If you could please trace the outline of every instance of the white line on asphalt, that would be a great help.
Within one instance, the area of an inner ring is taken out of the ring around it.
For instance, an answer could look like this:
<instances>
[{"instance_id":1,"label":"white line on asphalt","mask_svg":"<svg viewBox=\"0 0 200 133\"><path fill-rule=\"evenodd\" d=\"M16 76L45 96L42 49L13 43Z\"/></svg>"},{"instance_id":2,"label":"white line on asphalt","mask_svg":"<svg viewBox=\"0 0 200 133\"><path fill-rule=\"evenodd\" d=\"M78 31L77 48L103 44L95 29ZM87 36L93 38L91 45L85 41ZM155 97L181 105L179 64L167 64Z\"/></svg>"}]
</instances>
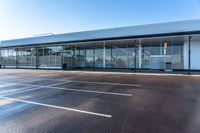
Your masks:
<instances>
[{"instance_id":1,"label":"white line on asphalt","mask_svg":"<svg viewBox=\"0 0 200 133\"><path fill-rule=\"evenodd\" d=\"M24 100L13 98L6 97L4 96L0 96L0 98L8 100L21 102L26 103L37 105L41 106L54 108L59 109L71 111L82 113L93 115L98 116L106 117L110 118L113 116L111 115L110 115L98 113L87 111L77 109L65 107L53 105L41 103L35 102Z\"/></svg>"},{"instance_id":2,"label":"white line on asphalt","mask_svg":"<svg viewBox=\"0 0 200 133\"><path fill-rule=\"evenodd\" d=\"M59 83L48 85L48 86L32 85L26 84L16 83L16 84L28 86L36 87L38 88L35 88L24 90L19 91L11 93L4 95L1 96L8 96L21 93L32 91L37 90L43 88L48 88L57 89L69 91L75 91L79 92L94 93L100 94L113 95L122 96L131 97L132 95L133 94L125 93L116 93L101 91L86 90L80 89L65 88L57 87L53 87L53 86L66 83L70 81L66 81L64 82Z\"/></svg>"},{"instance_id":3,"label":"white line on asphalt","mask_svg":"<svg viewBox=\"0 0 200 133\"><path fill-rule=\"evenodd\" d=\"M0 88L9 86L16 85L16 83L2 83L4 84L0 85Z\"/></svg>"},{"instance_id":4,"label":"white line on asphalt","mask_svg":"<svg viewBox=\"0 0 200 133\"><path fill-rule=\"evenodd\" d=\"M114 93L110 92L98 91L87 90L79 89L65 88L57 87L47 87L49 88L58 89L72 91L84 92L91 93L103 94L112 95L124 96L131 97L132 95L133 94L123 93Z\"/></svg>"},{"instance_id":5,"label":"white line on asphalt","mask_svg":"<svg viewBox=\"0 0 200 133\"><path fill-rule=\"evenodd\" d=\"M0 82L1 83L3 83L11 85L23 85L25 86L36 87L40 85L34 85L22 83L16 83L4 82Z\"/></svg>"},{"instance_id":6,"label":"white line on asphalt","mask_svg":"<svg viewBox=\"0 0 200 133\"><path fill-rule=\"evenodd\" d=\"M34 86L38 88L35 88L24 90L19 91L11 93L4 95L1 96L9 96L10 95L22 93L30 91L37 90L42 88L49 87L56 85L58 85L62 83L62 84L67 82L68 81L64 82L53 84L47 86L33 85L25 84L17 83L15 84L23 85L27 86L25 85L33 87Z\"/></svg>"},{"instance_id":7,"label":"white line on asphalt","mask_svg":"<svg viewBox=\"0 0 200 133\"><path fill-rule=\"evenodd\" d=\"M20 91L18 91L11 93L3 95L0 95L0 96L4 96L2 97L7 96L8 96L21 93L27 92L40 89L43 87L38 87L36 88L28 89L24 90L24 89Z\"/></svg>"},{"instance_id":8,"label":"white line on asphalt","mask_svg":"<svg viewBox=\"0 0 200 133\"><path fill-rule=\"evenodd\" d=\"M97 84L101 84L110 85L114 85L127 86L132 86L141 87L141 85L137 84L128 84L118 83L104 82L97 82L93 81L95 82L91 81L83 81L73 80L70 82L74 82L85 83L89 83L93 84L91 83Z\"/></svg>"},{"instance_id":9,"label":"white line on asphalt","mask_svg":"<svg viewBox=\"0 0 200 133\"><path fill-rule=\"evenodd\" d=\"M68 81L58 83L54 84L48 85L48 87L54 86L67 83L72 82L68 80Z\"/></svg>"},{"instance_id":10,"label":"white line on asphalt","mask_svg":"<svg viewBox=\"0 0 200 133\"><path fill-rule=\"evenodd\" d=\"M10 89L3 91L0 92L2 93L6 93L1 95L0 96L2 96L11 95L12 93L16 94L16 92L18 92L23 91L24 93L23 89L24 91L26 89L30 91L31 90L27 89L27 85L26 87L24 87L17 89L11 89L10 91ZM35 87L34 89L36 89Z\"/></svg>"}]
</instances>

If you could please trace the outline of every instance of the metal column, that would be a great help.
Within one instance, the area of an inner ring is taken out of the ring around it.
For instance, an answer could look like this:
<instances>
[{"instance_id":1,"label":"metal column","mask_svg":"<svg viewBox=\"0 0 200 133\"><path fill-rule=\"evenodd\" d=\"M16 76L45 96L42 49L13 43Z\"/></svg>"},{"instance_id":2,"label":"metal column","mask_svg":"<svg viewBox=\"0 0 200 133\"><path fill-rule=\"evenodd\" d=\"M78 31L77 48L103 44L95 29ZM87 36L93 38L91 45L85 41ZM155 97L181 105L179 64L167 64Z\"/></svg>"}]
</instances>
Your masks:
<instances>
[{"instance_id":1,"label":"metal column","mask_svg":"<svg viewBox=\"0 0 200 133\"><path fill-rule=\"evenodd\" d=\"M141 68L142 62L142 53L141 40L139 40L139 68Z\"/></svg>"},{"instance_id":2,"label":"metal column","mask_svg":"<svg viewBox=\"0 0 200 133\"><path fill-rule=\"evenodd\" d=\"M105 68L106 58L105 60L106 56L106 51L105 46L105 42L103 42L103 68Z\"/></svg>"},{"instance_id":3,"label":"metal column","mask_svg":"<svg viewBox=\"0 0 200 133\"><path fill-rule=\"evenodd\" d=\"M188 55L188 74L192 73L191 72L191 40L192 36L189 36L189 42Z\"/></svg>"}]
</instances>

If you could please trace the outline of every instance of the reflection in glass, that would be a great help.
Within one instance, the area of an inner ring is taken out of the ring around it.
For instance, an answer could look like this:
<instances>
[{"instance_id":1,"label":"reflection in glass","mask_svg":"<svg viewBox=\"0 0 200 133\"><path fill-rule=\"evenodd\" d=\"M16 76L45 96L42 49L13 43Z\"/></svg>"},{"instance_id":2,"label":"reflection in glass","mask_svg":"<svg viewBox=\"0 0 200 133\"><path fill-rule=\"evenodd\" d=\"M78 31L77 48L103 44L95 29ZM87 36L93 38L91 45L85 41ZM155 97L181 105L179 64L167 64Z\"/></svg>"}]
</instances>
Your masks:
<instances>
[{"instance_id":1,"label":"reflection in glass","mask_svg":"<svg viewBox=\"0 0 200 133\"><path fill-rule=\"evenodd\" d=\"M83 48L76 46L75 49L75 68L84 68L85 66L85 48Z\"/></svg>"},{"instance_id":2,"label":"reflection in glass","mask_svg":"<svg viewBox=\"0 0 200 133\"><path fill-rule=\"evenodd\" d=\"M149 69L150 68L151 54L150 40L148 39L146 40L142 40L141 45L141 68Z\"/></svg>"},{"instance_id":3,"label":"reflection in glass","mask_svg":"<svg viewBox=\"0 0 200 133\"><path fill-rule=\"evenodd\" d=\"M183 69L183 43L182 39L178 38L175 38L173 42L173 69Z\"/></svg>"},{"instance_id":4,"label":"reflection in glass","mask_svg":"<svg viewBox=\"0 0 200 133\"><path fill-rule=\"evenodd\" d=\"M64 62L71 68L104 68L105 64L105 68L122 69L132 69L136 68L149 69L165 69L166 65L171 63L173 69L183 69L183 37L174 37L166 38L162 38L157 38L141 39L140 41L135 39L125 40L111 40L103 42L90 42L78 43L69 45L63 44L63 46L40 46L36 48L34 47L3 48L0 50L1 54L1 60L0 58L1 65L7 67L30 68L36 68L36 52L37 54L37 63L39 68L52 68L61 69Z\"/></svg>"},{"instance_id":5,"label":"reflection in glass","mask_svg":"<svg viewBox=\"0 0 200 133\"><path fill-rule=\"evenodd\" d=\"M152 39L151 42L151 55L161 55L162 51L161 52L162 48L160 39Z\"/></svg>"},{"instance_id":6,"label":"reflection in glass","mask_svg":"<svg viewBox=\"0 0 200 133\"><path fill-rule=\"evenodd\" d=\"M52 68L56 69L59 68L57 69L61 68L62 63L61 59L62 59L61 55L62 57L62 47L60 46L56 46L52 47L40 47L36 50L38 50L38 67L41 68Z\"/></svg>"},{"instance_id":7,"label":"reflection in glass","mask_svg":"<svg viewBox=\"0 0 200 133\"><path fill-rule=\"evenodd\" d=\"M103 68L103 44L102 43L98 44L96 42L95 47L95 68Z\"/></svg>"}]
</instances>

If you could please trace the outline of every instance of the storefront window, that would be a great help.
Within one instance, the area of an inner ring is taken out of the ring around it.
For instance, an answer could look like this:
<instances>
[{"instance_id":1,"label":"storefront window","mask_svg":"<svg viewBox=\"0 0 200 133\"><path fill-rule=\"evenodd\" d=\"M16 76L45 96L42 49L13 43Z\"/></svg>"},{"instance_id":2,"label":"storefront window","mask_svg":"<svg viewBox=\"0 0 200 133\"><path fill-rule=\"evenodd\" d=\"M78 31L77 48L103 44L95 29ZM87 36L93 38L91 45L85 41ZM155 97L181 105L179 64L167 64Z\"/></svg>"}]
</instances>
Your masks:
<instances>
[{"instance_id":1,"label":"storefront window","mask_svg":"<svg viewBox=\"0 0 200 133\"><path fill-rule=\"evenodd\" d=\"M160 50L162 50L161 43L160 39L152 39L151 42L151 55L161 55L162 51Z\"/></svg>"},{"instance_id":2,"label":"storefront window","mask_svg":"<svg viewBox=\"0 0 200 133\"><path fill-rule=\"evenodd\" d=\"M32 47L5 48L1 49L1 65L6 67L31 68L36 68L36 56L37 58L37 63L39 68L45 68L49 69L52 68L61 69L63 63L69 65L69 68L99 68L124 69L133 69L137 68L148 69L166 69L166 64L171 64L173 69L183 69L183 38L179 37L170 37L166 38L153 38L137 40L134 39L130 40L116 40L101 42L92 42L78 43L69 45L69 44L61 46L41 46L36 48Z\"/></svg>"},{"instance_id":3,"label":"storefront window","mask_svg":"<svg viewBox=\"0 0 200 133\"><path fill-rule=\"evenodd\" d=\"M146 40L142 40L141 45L141 68L149 69L150 68L151 54L150 40L148 39Z\"/></svg>"},{"instance_id":4,"label":"storefront window","mask_svg":"<svg viewBox=\"0 0 200 133\"><path fill-rule=\"evenodd\" d=\"M85 66L85 48L83 48L76 46L75 49L75 67L78 68L84 68Z\"/></svg>"},{"instance_id":5,"label":"storefront window","mask_svg":"<svg viewBox=\"0 0 200 133\"><path fill-rule=\"evenodd\" d=\"M105 64L106 62L105 67L108 68L115 68L116 66L116 49L112 47L113 46L109 44L107 45L106 43L106 48L105 53L106 51L105 56L106 56L105 59Z\"/></svg>"},{"instance_id":6,"label":"storefront window","mask_svg":"<svg viewBox=\"0 0 200 133\"><path fill-rule=\"evenodd\" d=\"M173 69L183 69L183 40L179 38L175 38L173 42Z\"/></svg>"},{"instance_id":7,"label":"storefront window","mask_svg":"<svg viewBox=\"0 0 200 133\"><path fill-rule=\"evenodd\" d=\"M103 68L103 43L95 43L95 68Z\"/></svg>"},{"instance_id":8,"label":"storefront window","mask_svg":"<svg viewBox=\"0 0 200 133\"><path fill-rule=\"evenodd\" d=\"M162 55L172 55L173 54L173 50L172 41L173 43L172 38L168 38L166 39L162 39Z\"/></svg>"}]
</instances>

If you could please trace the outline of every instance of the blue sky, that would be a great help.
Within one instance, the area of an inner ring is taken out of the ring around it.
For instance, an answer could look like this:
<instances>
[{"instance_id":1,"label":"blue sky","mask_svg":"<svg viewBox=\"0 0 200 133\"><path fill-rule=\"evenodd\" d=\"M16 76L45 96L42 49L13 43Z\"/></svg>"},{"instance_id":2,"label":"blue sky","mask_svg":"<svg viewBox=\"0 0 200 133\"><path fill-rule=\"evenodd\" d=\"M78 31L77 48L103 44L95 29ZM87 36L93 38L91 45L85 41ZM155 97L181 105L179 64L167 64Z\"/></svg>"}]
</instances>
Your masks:
<instances>
[{"instance_id":1,"label":"blue sky","mask_svg":"<svg viewBox=\"0 0 200 133\"><path fill-rule=\"evenodd\" d=\"M80 31L107 28L135 25L163 22L192 19L200 19L200 0L134 0L0 0L0 40L28 37L38 34L48 33L52 33L56 34Z\"/></svg>"}]
</instances>

